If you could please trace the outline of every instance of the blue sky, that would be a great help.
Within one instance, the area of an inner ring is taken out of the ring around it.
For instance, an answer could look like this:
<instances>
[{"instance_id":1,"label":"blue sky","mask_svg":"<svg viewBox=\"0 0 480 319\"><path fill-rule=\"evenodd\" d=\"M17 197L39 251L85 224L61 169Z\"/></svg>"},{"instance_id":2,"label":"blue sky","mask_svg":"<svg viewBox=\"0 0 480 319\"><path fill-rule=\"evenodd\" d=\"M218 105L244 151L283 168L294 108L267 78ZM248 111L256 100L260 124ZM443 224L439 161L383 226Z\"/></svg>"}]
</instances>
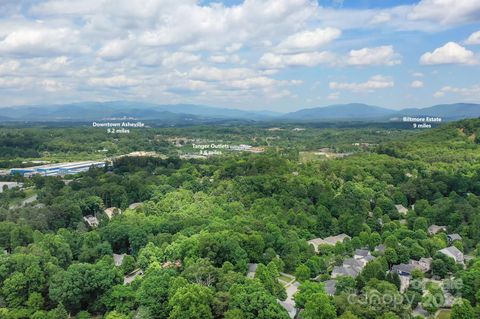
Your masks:
<instances>
[{"instance_id":1,"label":"blue sky","mask_svg":"<svg viewBox=\"0 0 480 319\"><path fill-rule=\"evenodd\" d=\"M392 108L423 107L436 104L460 102L480 102L480 1L464 0L343 0L227 0L223 1L191 0L150 0L140 1L118 0L3 0L0 4L0 106L88 101L133 100L165 104L190 103L246 109L267 109L275 111L290 111L302 108L354 102L360 102Z\"/></svg>"}]
</instances>

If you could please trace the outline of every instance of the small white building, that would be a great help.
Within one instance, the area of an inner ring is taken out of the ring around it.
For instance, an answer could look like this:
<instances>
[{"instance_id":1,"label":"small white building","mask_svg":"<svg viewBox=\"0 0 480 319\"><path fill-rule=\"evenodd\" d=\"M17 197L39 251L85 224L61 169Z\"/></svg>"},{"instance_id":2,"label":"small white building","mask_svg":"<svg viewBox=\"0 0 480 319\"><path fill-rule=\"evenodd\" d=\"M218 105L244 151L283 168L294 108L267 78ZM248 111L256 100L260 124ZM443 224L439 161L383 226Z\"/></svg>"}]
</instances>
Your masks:
<instances>
[{"instance_id":1,"label":"small white building","mask_svg":"<svg viewBox=\"0 0 480 319\"><path fill-rule=\"evenodd\" d=\"M402 205L395 205L395 207L400 214L405 215L408 213L408 209L406 208Z\"/></svg>"},{"instance_id":2,"label":"small white building","mask_svg":"<svg viewBox=\"0 0 480 319\"><path fill-rule=\"evenodd\" d=\"M118 267L122 265L123 261L123 260L126 255L125 253L123 254L115 254L114 252L113 257L115 266Z\"/></svg>"},{"instance_id":3,"label":"small white building","mask_svg":"<svg viewBox=\"0 0 480 319\"><path fill-rule=\"evenodd\" d=\"M19 187L19 188L23 187L23 185L22 183L12 182L0 182L0 193L2 193L4 189L4 188L9 189L16 188L14 187Z\"/></svg>"},{"instance_id":4,"label":"small white building","mask_svg":"<svg viewBox=\"0 0 480 319\"><path fill-rule=\"evenodd\" d=\"M142 206L144 204L141 202L136 202L138 203L134 203L130 204L128 208L134 210Z\"/></svg>"},{"instance_id":5,"label":"small white building","mask_svg":"<svg viewBox=\"0 0 480 319\"><path fill-rule=\"evenodd\" d=\"M91 215L86 215L88 216L84 216L83 218L88 225L92 228L94 228L98 227L99 223L98 219L95 216Z\"/></svg>"},{"instance_id":6,"label":"small white building","mask_svg":"<svg viewBox=\"0 0 480 319\"><path fill-rule=\"evenodd\" d=\"M132 282L138 277L141 276L139 277L143 276L144 272L142 271L144 270L138 269L136 270L124 277L124 285L130 284Z\"/></svg>"},{"instance_id":7,"label":"small white building","mask_svg":"<svg viewBox=\"0 0 480 319\"><path fill-rule=\"evenodd\" d=\"M110 207L110 208L105 209L104 213L105 212L109 219L112 219L113 217L113 216L121 214L123 212L118 208L114 207Z\"/></svg>"}]
</instances>

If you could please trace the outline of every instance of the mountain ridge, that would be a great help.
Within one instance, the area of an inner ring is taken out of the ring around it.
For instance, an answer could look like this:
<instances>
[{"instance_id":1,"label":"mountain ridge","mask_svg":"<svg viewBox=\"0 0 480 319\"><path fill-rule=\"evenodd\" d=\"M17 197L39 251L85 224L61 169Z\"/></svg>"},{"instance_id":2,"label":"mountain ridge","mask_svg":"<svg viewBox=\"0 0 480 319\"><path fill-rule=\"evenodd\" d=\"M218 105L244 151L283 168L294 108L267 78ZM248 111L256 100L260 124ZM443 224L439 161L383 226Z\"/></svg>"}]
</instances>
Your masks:
<instances>
[{"instance_id":1,"label":"mountain ridge","mask_svg":"<svg viewBox=\"0 0 480 319\"><path fill-rule=\"evenodd\" d=\"M480 104L466 103L441 104L423 108L407 108L400 110L395 110L378 106L360 103L338 104L320 107L304 108L293 112L285 113L264 110L258 111L243 110L230 108L190 104L156 104L143 102L125 101L110 101L108 102L89 102L58 104L17 106L0 108L0 121L79 121L102 120L112 118L128 117L140 120L157 120L166 122L171 121L180 122L214 120L234 120L300 122L341 121L388 121L393 118L399 120L404 116L423 116L442 117L445 121L480 117Z\"/></svg>"}]
</instances>

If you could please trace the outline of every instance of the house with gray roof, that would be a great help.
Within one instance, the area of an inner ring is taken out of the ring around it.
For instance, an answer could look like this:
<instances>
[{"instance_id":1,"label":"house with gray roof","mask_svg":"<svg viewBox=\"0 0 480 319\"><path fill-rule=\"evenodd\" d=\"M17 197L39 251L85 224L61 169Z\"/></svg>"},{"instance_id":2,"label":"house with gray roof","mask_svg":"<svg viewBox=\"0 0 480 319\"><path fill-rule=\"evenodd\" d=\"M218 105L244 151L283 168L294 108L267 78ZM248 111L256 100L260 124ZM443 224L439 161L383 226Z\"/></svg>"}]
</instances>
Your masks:
<instances>
[{"instance_id":1,"label":"house with gray roof","mask_svg":"<svg viewBox=\"0 0 480 319\"><path fill-rule=\"evenodd\" d=\"M396 273L400 276L411 276L412 272L416 269L415 265L402 263L403 264L394 265L392 266L391 271Z\"/></svg>"},{"instance_id":2,"label":"house with gray roof","mask_svg":"<svg viewBox=\"0 0 480 319\"><path fill-rule=\"evenodd\" d=\"M331 296L335 295L336 291L336 285L337 281L335 280L328 280L324 282L323 282L326 293Z\"/></svg>"},{"instance_id":3,"label":"house with gray roof","mask_svg":"<svg viewBox=\"0 0 480 319\"><path fill-rule=\"evenodd\" d=\"M445 255L454 259L456 263L464 264L464 256L462 252L457 248L455 246L451 246L437 251Z\"/></svg>"},{"instance_id":4,"label":"house with gray roof","mask_svg":"<svg viewBox=\"0 0 480 319\"><path fill-rule=\"evenodd\" d=\"M340 266L335 266L333 269L331 276L332 278L336 278L344 276L349 276L354 278L357 277L361 270L360 268L354 268L344 265Z\"/></svg>"},{"instance_id":5,"label":"house with gray roof","mask_svg":"<svg viewBox=\"0 0 480 319\"><path fill-rule=\"evenodd\" d=\"M364 267L364 264L365 266L367 262L365 260L353 258L348 258L344 260L343 265L349 267L356 268L360 268L360 269Z\"/></svg>"},{"instance_id":6,"label":"house with gray roof","mask_svg":"<svg viewBox=\"0 0 480 319\"><path fill-rule=\"evenodd\" d=\"M451 234L448 234L447 237L449 243L451 244L455 241L461 241L462 239L462 238L459 234L455 233Z\"/></svg>"},{"instance_id":7,"label":"house with gray roof","mask_svg":"<svg viewBox=\"0 0 480 319\"><path fill-rule=\"evenodd\" d=\"M357 259L361 259L366 257L370 255L371 255L369 250L367 249L356 249L354 253L354 258Z\"/></svg>"},{"instance_id":8,"label":"house with gray roof","mask_svg":"<svg viewBox=\"0 0 480 319\"><path fill-rule=\"evenodd\" d=\"M433 224L428 227L428 234L430 235L434 235L441 231L447 232L447 227L445 226L440 226Z\"/></svg>"},{"instance_id":9,"label":"house with gray roof","mask_svg":"<svg viewBox=\"0 0 480 319\"><path fill-rule=\"evenodd\" d=\"M344 276L350 276L354 278L361 272L368 262L375 259L375 257L371 255L368 250L361 249L357 249L355 252L354 257L351 257L344 260L342 266L335 266L332 271L331 276L333 278Z\"/></svg>"},{"instance_id":10,"label":"house with gray roof","mask_svg":"<svg viewBox=\"0 0 480 319\"><path fill-rule=\"evenodd\" d=\"M410 260L410 264L414 265L416 268L425 273L430 271L431 269L433 259L431 258L427 258L423 257L419 259L421 260Z\"/></svg>"},{"instance_id":11,"label":"house with gray roof","mask_svg":"<svg viewBox=\"0 0 480 319\"><path fill-rule=\"evenodd\" d=\"M351 237L345 234L338 234L340 235L330 236L323 239L321 238L316 238L308 241L308 244L312 245L314 248L316 253L320 252L319 251L319 246L322 245L329 245L333 246L340 242L341 243L345 241L343 240L350 239L351 239Z\"/></svg>"}]
</instances>

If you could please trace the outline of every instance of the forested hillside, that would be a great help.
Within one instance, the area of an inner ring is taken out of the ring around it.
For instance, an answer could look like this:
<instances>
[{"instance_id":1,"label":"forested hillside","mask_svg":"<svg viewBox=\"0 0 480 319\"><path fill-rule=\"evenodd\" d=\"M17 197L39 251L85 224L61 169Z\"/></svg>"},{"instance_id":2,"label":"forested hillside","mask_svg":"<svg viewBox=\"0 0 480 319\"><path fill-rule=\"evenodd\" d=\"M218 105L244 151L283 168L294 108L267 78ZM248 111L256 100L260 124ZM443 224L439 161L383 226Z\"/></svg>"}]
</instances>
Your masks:
<instances>
[{"instance_id":1,"label":"forested hillside","mask_svg":"<svg viewBox=\"0 0 480 319\"><path fill-rule=\"evenodd\" d=\"M104 169L92 169L69 180L53 177L36 176L30 180L17 178L38 195L37 201L20 207L14 205L14 199L26 195L16 189L0 192L0 246L6 250L0 257L0 318L15 319L107 318L182 319L289 319L288 304L294 304L294 314L304 319L381 319L412 318L420 307L430 315L446 307L452 318L480 318L480 119L456 122L417 134L398 133L402 138L387 137L376 131L363 131L364 137L380 144L342 158L304 162L299 160L298 151L340 143L346 151L357 139L351 131L319 130L317 135L293 135L264 154L225 155L204 160L181 160L177 158L123 157ZM4 159L35 158L37 138L47 139L40 144L53 146L61 134L34 135L27 130L19 133L30 137L21 141L27 146L14 149L12 141L1 146L11 152ZM431 269L424 273L415 270L410 279L428 280L425 286L411 285L403 290L400 275L390 270L393 266L431 258ZM371 258L356 276L333 276L334 270L364 249ZM455 298L455 304L447 308L446 301L432 303L430 296L444 295L445 282L453 278L462 282L445 292ZM309 245L308 240L346 234L348 238L333 245ZM375 295L396 297L395 301L369 302L352 302L351 293L360 298ZM464 265L438 251L452 246L466 255ZM236 132L236 140L251 140L252 131ZM138 145L159 150L147 139L138 139ZM443 232L430 233L430 225L446 226ZM290 152L284 150L303 138L303 145ZM98 226L85 223L85 216L97 217ZM335 278L336 290L331 294L325 288ZM291 297L292 281L299 286L295 296ZM329 145L323 145L319 136L330 138ZM117 208L111 217L104 210L111 207ZM446 234L458 234L461 240L451 239Z\"/></svg>"}]
</instances>

